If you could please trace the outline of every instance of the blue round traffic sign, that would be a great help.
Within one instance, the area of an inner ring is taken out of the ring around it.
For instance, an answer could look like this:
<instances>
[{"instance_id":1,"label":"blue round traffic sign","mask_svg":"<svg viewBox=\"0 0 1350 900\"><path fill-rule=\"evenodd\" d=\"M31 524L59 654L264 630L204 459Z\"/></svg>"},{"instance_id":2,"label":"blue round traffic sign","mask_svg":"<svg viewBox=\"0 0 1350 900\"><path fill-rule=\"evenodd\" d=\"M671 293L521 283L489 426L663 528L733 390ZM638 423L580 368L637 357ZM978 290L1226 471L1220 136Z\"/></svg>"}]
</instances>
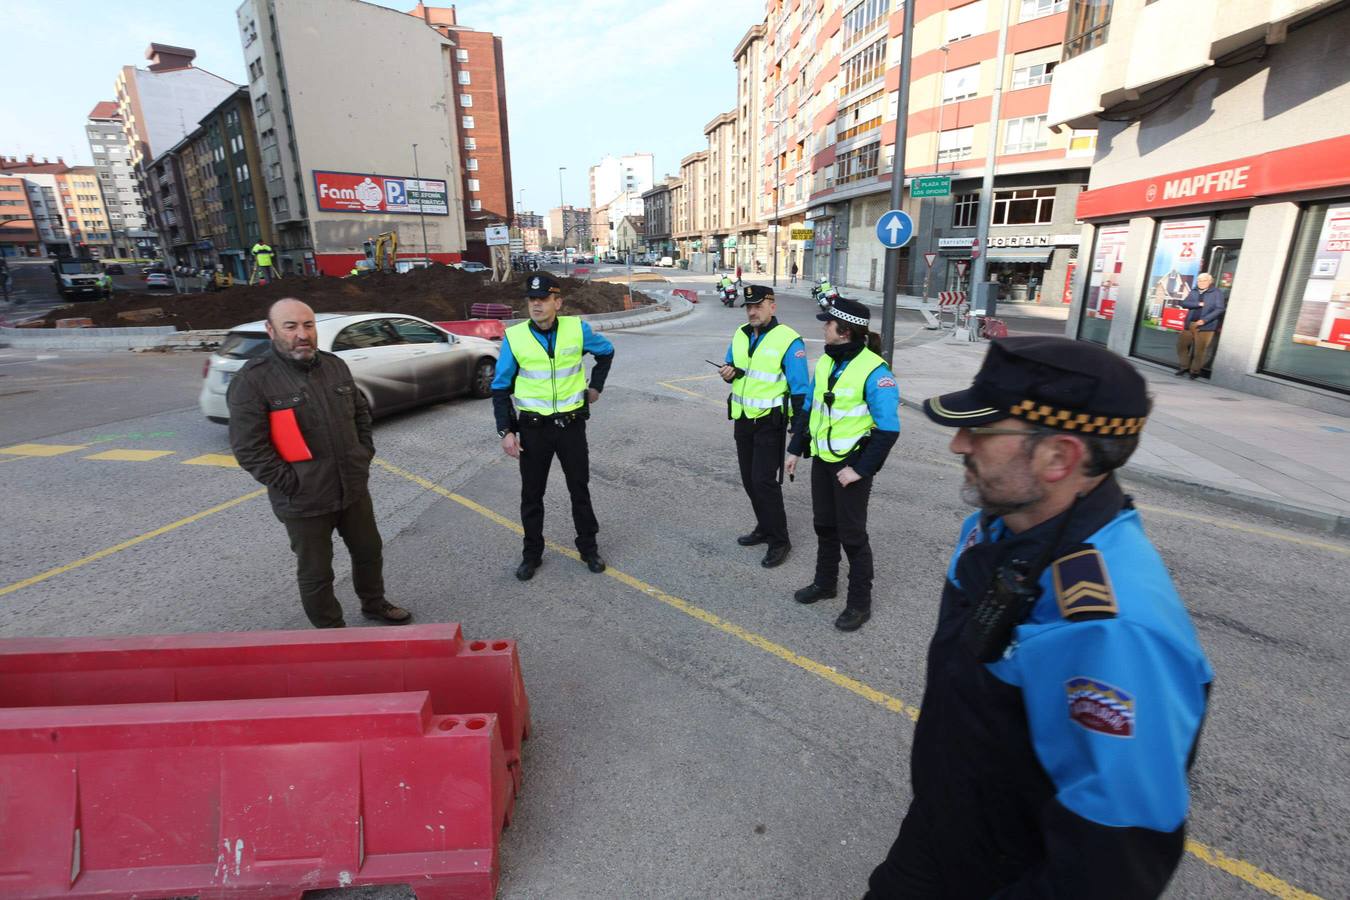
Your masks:
<instances>
[{"instance_id":1,"label":"blue round traffic sign","mask_svg":"<svg viewBox=\"0 0 1350 900\"><path fill-rule=\"evenodd\" d=\"M902 210L889 210L881 215L878 220L875 231L880 243L889 249L904 247L910 240L914 233L914 222L910 215Z\"/></svg>"}]
</instances>

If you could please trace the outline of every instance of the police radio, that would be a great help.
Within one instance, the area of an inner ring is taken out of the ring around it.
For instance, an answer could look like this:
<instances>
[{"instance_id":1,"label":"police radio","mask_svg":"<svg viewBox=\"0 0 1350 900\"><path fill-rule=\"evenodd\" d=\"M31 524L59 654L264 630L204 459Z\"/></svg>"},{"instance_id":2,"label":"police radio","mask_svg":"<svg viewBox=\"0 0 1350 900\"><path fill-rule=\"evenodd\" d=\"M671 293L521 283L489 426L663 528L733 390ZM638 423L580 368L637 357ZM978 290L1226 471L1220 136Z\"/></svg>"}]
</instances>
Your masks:
<instances>
[{"instance_id":1,"label":"police radio","mask_svg":"<svg viewBox=\"0 0 1350 900\"><path fill-rule=\"evenodd\" d=\"M1027 618L1039 597L1038 578L1030 578L1027 563L1015 560L996 570L991 586L979 603L975 605L962 631L961 640L963 646L981 663L992 663L1001 658L1011 640L1013 629Z\"/></svg>"}]
</instances>

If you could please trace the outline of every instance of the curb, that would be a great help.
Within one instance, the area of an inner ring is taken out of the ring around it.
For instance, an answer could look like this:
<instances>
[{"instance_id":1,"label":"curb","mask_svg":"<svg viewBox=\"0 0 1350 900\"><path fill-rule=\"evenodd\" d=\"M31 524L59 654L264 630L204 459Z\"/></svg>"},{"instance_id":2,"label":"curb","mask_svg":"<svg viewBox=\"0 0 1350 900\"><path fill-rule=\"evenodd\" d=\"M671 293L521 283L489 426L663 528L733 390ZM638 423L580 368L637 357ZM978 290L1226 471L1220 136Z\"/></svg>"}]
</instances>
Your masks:
<instances>
[{"instance_id":1,"label":"curb","mask_svg":"<svg viewBox=\"0 0 1350 900\"><path fill-rule=\"evenodd\" d=\"M1297 504L1278 499L1248 493L1205 482L1189 480L1145 466L1126 464L1118 473L1126 481L1171 490L1186 496L1204 500L1234 510L1262 515L1283 523L1311 529L1336 536L1350 537L1350 516L1331 509ZM902 406L922 412L922 402L901 397Z\"/></svg>"},{"instance_id":2,"label":"curb","mask_svg":"<svg viewBox=\"0 0 1350 900\"><path fill-rule=\"evenodd\" d=\"M32 329L0 328L0 339L14 348L83 350L123 350L160 346L169 335L178 333L172 326L64 329Z\"/></svg>"},{"instance_id":3,"label":"curb","mask_svg":"<svg viewBox=\"0 0 1350 900\"><path fill-rule=\"evenodd\" d=\"M591 325L593 331L602 332L649 325L672 320L689 315L693 309L693 304L684 298L672 295L663 305L666 309L648 310L626 310L606 313L586 314L579 317ZM502 321L506 328L529 319L511 319ZM647 294L656 294L656 291L648 291Z\"/></svg>"}]
</instances>

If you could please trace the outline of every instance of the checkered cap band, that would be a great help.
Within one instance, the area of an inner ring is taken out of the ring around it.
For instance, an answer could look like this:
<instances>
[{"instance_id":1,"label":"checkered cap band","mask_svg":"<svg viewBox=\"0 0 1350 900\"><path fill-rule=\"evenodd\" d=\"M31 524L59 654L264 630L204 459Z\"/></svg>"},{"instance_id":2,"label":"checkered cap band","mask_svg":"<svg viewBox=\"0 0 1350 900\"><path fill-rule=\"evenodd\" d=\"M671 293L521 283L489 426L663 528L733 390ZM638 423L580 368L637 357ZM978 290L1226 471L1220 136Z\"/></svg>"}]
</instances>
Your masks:
<instances>
[{"instance_id":1,"label":"checkered cap band","mask_svg":"<svg viewBox=\"0 0 1350 900\"><path fill-rule=\"evenodd\" d=\"M1011 415L1045 427L1082 433L1106 436L1127 436L1137 434L1144 428L1147 417L1109 417L1060 409L1028 399L1013 406L1009 411Z\"/></svg>"},{"instance_id":2,"label":"checkered cap band","mask_svg":"<svg viewBox=\"0 0 1350 900\"><path fill-rule=\"evenodd\" d=\"M836 307L831 306L828 310L829 315L833 317L852 324L864 327L868 327L870 323L869 319L844 312Z\"/></svg>"}]
</instances>

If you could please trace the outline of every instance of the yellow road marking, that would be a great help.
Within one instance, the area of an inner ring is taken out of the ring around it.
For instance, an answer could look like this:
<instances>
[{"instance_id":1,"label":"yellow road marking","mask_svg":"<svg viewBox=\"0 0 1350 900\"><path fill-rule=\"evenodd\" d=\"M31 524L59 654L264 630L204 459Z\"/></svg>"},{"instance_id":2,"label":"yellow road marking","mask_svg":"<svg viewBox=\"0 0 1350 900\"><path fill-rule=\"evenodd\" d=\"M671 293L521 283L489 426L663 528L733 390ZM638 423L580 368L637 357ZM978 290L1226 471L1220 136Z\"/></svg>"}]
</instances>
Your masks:
<instances>
[{"instance_id":1,"label":"yellow road marking","mask_svg":"<svg viewBox=\"0 0 1350 900\"><path fill-rule=\"evenodd\" d=\"M15 462L30 458L32 457L14 456L8 456L10 457L0 458L0 464Z\"/></svg>"},{"instance_id":2,"label":"yellow road marking","mask_svg":"<svg viewBox=\"0 0 1350 900\"><path fill-rule=\"evenodd\" d=\"M714 378L720 378L719 374L715 372L708 374L700 375L684 376L676 378L671 378L664 382L658 382L664 384L668 384L674 382L682 382L706 380Z\"/></svg>"},{"instance_id":3,"label":"yellow road marking","mask_svg":"<svg viewBox=\"0 0 1350 900\"><path fill-rule=\"evenodd\" d=\"M856 694L893 712L901 714L916 722L919 714L918 708L791 650L610 566L605 571L609 577L713 627ZM1228 856L1223 852L1188 838L1185 849L1205 863L1240 879L1282 900L1323 900L1319 896L1303 891L1246 861ZM376 458L372 463L395 475L404 478L436 494L452 501L518 534L523 534L523 528L516 522L418 475ZM579 552L547 540L546 547L574 560L579 560Z\"/></svg>"},{"instance_id":4,"label":"yellow road marking","mask_svg":"<svg viewBox=\"0 0 1350 900\"><path fill-rule=\"evenodd\" d=\"M89 460L123 461L136 462L149 461L172 455L175 451L161 450L114 449L94 454L82 458Z\"/></svg>"},{"instance_id":5,"label":"yellow road marking","mask_svg":"<svg viewBox=\"0 0 1350 900\"><path fill-rule=\"evenodd\" d=\"M14 456L33 457L50 457L88 448L86 444L75 445L24 443L0 448L0 453Z\"/></svg>"},{"instance_id":6,"label":"yellow road marking","mask_svg":"<svg viewBox=\"0 0 1350 900\"><path fill-rule=\"evenodd\" d=\"M698 393L691 391L668 382L657 382L658 385L665 387L669 389L695 398L702 401L715 405L722 406L723 402L714 400Z\"/></svg>"},{"instance_id":7,"label":"yellow road marking","mask_svg":"<svg viewBox=\"0 0 1350 900\"><path fill-rule=\"evenodd\" d=\"M0 588L0 596L10 594L107 557L119 552L255 498L265 494L267 489L261 488L133 538L87 556L65 565L57 567L18 582Z\"/></svg>"},{"instance_id":8,"label":"yellow road marking","mask_svg":"<svg viewBox=\"0 0 1350 900\"><path fill-rule=\"evenodd\" d=\"M240 468L234 457L230 454L218 454L208 453L182 461L182 464L187 465L213 466L238 469Z\"/></svg>"}]
</instances>

